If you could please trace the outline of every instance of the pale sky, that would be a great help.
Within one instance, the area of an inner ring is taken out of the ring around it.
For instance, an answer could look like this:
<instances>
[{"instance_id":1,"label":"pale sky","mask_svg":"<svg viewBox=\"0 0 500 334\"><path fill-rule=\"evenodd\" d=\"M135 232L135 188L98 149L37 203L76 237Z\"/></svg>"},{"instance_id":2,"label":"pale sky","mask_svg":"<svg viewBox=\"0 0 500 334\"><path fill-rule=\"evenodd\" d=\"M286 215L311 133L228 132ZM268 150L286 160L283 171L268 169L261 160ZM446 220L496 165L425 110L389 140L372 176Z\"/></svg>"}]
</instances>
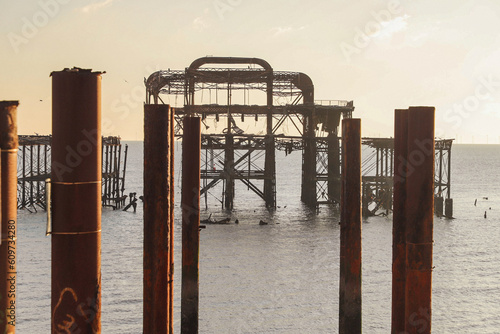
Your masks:
<instances>
[{"instance_id":1,"label":"pale sky","mask_svg":"<svg viewBox=\"0 0 500 334\"><path fill-rule=\"evenodd\" d=\"M386 1L308 0L193 0L189 1L75 0L0 0L0 100L19 100L19 134L48 134L51 130L51 85L50 72L73 66L108 72L103 75L102 106L107 135L120 135L123 139L142 140L143 126L144 77L159 69L183 69L196 59L207 55L263 58L273 66L274 70L303 72L309 75L315 84L315 99L340 100L353 100L356 108L353 116L362 118L363 136L392 136L394 109L417 105L431 105L436 107L436 134L441 137L456 138L459 143L500 143L500 2L496 0L417 0Z\"/></svg>"}]
</instances>

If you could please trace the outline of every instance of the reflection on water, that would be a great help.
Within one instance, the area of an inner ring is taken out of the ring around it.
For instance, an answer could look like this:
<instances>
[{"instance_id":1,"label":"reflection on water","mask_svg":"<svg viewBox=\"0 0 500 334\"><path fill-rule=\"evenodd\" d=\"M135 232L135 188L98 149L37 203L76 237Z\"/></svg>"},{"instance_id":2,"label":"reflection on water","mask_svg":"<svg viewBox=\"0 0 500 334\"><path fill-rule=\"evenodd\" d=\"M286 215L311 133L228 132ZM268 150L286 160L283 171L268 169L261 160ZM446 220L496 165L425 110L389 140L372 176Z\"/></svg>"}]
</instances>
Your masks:
<instances>
[{"instance_id":1,"label":"reflection on water","mask_svg":"<svg viewBox=\"0 0 500 334\"><path fill-rule=\"evenodd\" d=\"M300 153L294 153L286 157L279 155L277 182L279 207L273 216L266 211L261 200L241 185L236 189L236 201L232 219L239 219L239 225L211 225L201 232L200 265L200 333L337 333L338 311L339 236L338 211L323 207L318 215L300 204ZM498 146L460 145L453 149L452 193L456 220L436 219L434 235L433 316L433 331L437 333L497 333L500 326L499 310L500 300L500 253L497 245L500 238L500 150ZM142 333L142 209L139 205L136 214L105 209L103 213L102 256L102 333ZM18 333L41 333L50 331L50 237L45 237L45 215L19 211L18 284ZM390 329L392 223L391 218L372 217L363 223L363 330L367 333L388 333ZM126 190L142 194L142 143L130 143ZM179 333L180 305L180 214L176 212L176 255L175 316ZM212 196L211 210L202 212L203 219L211 213L216 218L225 216ZM270 224L265 226L257 224L262 219ZM175 183L181 184L178 171ZM484 211L488 211L488 219L483 219Z\"/></svg>"}]
</instances>

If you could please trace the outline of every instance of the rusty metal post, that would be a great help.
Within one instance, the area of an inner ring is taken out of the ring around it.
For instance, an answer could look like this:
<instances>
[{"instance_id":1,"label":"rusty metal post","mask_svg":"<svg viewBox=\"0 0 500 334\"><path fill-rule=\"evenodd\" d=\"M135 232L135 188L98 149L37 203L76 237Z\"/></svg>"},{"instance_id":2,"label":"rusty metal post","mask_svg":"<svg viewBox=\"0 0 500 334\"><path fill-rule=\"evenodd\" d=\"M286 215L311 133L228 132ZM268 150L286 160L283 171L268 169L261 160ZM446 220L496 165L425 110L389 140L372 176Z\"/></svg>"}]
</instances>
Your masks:
<instances>
[{"instance_id":1,"label":"rusty metal post","mask_svg":"<svg viewBox=\"0 0 500 334\"><path fill-rule=\"evenodd\" d=\"M408 135L408 110L395 110L394 162L394 178L393 182L394 186L393 225L393 250L392 273L392 313L391 334L398 334L405 331L405 286L406 278L405 274L406 264L406 220L405 211L407 166L406 165L408 157L407 152L408 147L407 143Z\"/></svg>"},{"instance_id":2,"label":"rusty metal post","mask_svg":"<svg viewBox=\"0 0 500 334\"><path fill-rule=\"evenodd\" d=\"M101 333L101 191L102 169L101 120L101 73L75 68L52 73L52 164L51 175L52 192L51 196L52 208L52 291L51 295L52 311L51 333L71 332L76 333Z\"/></svg>"},{"instance_id":3,"label":"rusty metal post","mask_svg":"<svg viewBox=\"0 0 500 334\"><path fill-rule=\"evenodd\" d=\"M170 260L169 258L170 266L169 293L169 319L171 319L169 326L169 334L174 334L174 317L173 313L174 307L174 303L173 299L174 293L174 205L170 205L170 220L172 223L172 227L170 230ZM174 172L175 142L175 132L174 128L175 120L175 113L173 110L170 114L170 130L169 128L171 142L170 151L170 197L171 203L175 203L174 200L175 189L174 186Z\"/></svg>"},{"instance_id":4,"label":"rusty metal post","mask_svg":"<svg viewBox=\"0 0 500 334\"><path fill-rule=\"evenodd\" d=\"M405 327L406 333L431 333L432 256L433 248L433 219L435 143L434 138L434 119L435 111L434 107L410 107L408 114L408 158L406 184L406 263Z\"/></svg>"},{"instance_id":5,"label":"rusty metal post","mask_svg":"<svg viewBox=\"0 0 500 334\"><path fill-rule=\"evenodd\" d=\"M169 182L171 177L171 138L170 105L144 105L144 258L143 263L144 267L143 334L168 334L171 320L170 315L171 301L169 282L171 277L170 258L171 247L170 236L173 225L171 218L171 209L173 205L171 197L171 186Z\"/></svg>"},{"instance_id":6,"label":"rusty metal post","mask_svg":"<svg viewBox=\"0 0 500 334\"><path fill-rule=\"evenodd\" d=\"M0 333L15 333L16 317L16 287L17 275L16 268L17 256L16 258L17 244L17 151L18 147L17 124L17 113L18 101L0 101L0 127L1 169L1 234L0 257L1 261L0 270Z\"/></svg>"},{"instance_id":7,"label":"rusty metal post","mask_svg":"<svg viewBox=\"0 0 500 334\"><path fill-rule=\"evenodd\" d=\"M362 326L361 321L362 317L361 298L361 177L361 119L343 119L342 124L342 169L341 202L340 269L339 318L339 334L354 334L361 333Z\"/></svg>"},{"instance_id":8,"label":"rusty metal post","mask_svg":"<svg viewBox=\"0 0 500 334\"><path fill-rule=\"evenodd\" d=\"M181 334L193 334L198 333L199 277L199 233L200 211L200 155L201 151L200 118L187 116L184 118L183 137L182 168L182 281L181 304Z\"/></svg>"}]
</instances>

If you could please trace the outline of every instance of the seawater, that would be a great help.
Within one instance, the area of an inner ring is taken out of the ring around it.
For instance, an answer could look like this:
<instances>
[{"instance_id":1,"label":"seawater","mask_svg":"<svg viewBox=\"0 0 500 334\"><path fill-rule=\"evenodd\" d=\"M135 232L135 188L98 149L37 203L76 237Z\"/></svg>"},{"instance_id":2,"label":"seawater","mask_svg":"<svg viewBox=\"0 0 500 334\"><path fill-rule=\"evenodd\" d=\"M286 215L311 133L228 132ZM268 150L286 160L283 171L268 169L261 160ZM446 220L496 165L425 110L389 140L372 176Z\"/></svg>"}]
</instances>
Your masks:
<instances>
[{"instance_id":1,"label":"seawater","mask_svg":"<svg viewBox=\"0 0 500 334\"><path fill-rule=\"evenodd\" d=\"M232 220L239 218L239 225L211 225L201 231L200 260L200 333L338 333L339 229L339 212L323 206L319 213L310 210L300 203L301 154L297 151L287 156L279 152L277 158L277 201L279 206L273 215L266 211L263 201L241 184L236 187L235 210L231 213ZM434 333L500 333L500 251L500 145L454 145L452 152L452 193L455 219L434 218L434 255L432 329ZM102 222L102 333L142 333L142 255L143 243L142 208L140 204L136 213L103 209ZM50 237L45 237L45 214L20 210L18 220L17 333L50 333ZM363 332L368 333L389 333L391 318L392 217L371 217L363 221ZM125 191L142 194L143 142L128 142L129 148ZM177 204L175 224L175 326L178 333L180 316L181 230L180 214ZM216 199L220 190L216 189L207 197L209 208L203 210L202 217L223 218L227 216ZM175 175L177 203L180 198L180 167ZM176 165L181 166L180 142L177 146ZM259 220L265 220L270 225L260 226Z\"/></svg>"}]
</instances>

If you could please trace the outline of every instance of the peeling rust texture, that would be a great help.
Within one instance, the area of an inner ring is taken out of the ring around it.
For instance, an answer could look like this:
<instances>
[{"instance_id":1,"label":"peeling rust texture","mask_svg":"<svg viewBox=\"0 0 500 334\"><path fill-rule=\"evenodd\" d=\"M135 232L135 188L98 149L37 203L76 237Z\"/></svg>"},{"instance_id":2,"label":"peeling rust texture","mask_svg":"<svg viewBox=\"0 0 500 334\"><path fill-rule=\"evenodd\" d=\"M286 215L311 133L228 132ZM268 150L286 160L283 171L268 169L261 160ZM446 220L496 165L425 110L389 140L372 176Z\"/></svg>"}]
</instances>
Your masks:
<instances>
[{"instance_id":1,"label":"peeling rust texture","mask_svg":"<svg viewBox=\"0 0 500 334\"><path fill-rule=\"evenodd\" d=\"M434 129L434 121L435 111L434 107L410 107L408 114L408 159L406 183L406 202L405 206L406 228L406 277L405 332L410 333L431 333L431 300L432 278L433 220L434 196L434 160L435 156Z\"/></svg>"},{"instance_id":2,"label":"peeling rust texture","mask_svg":"<svg viewBox=\"0 0 500 334\"><path fill-rule=\"evenodd\" d=\"M0 145L1 151L0 158L1 162L0 166L1 200L1 214L0 275L0 333L15 333L16 315L16 308L17 254L17 150L18 146L17 123L17 111L18 101L0 101Z\"/></svg>"},{"instance_id":3,"label":"peeling rust texture","mask_svg":"<svg viewBox=\"0 0 500 334\"><path fill-rule=\"evenodd\" d=\"M393 251L392 274L392 314L391 333L398 334L405 331L405 288L406 278L405 274L406 264L406 233L405 225L406 220L405 213L407 162L408 156L407 152L408 148L408 109L395 110L394 164L394 190L393 219Z\"/></svg>"},{"instance_id":4,"label":"peeling rust texture","mask_svg":"<svg viewBox=\"0 0 500 334\"><path fill-rule=\"evenodd\" d=\"M170 284L173 276L171 269L171 234L173 227L172 210L173 204L171 195L172 163L171 153L173 144L172 139L173 124L171 120L171 110L169 105L144 105L144 251L143 330L143 334L168 334L171 327L171 317L173 304Z\"/></svg>"},{"instance_id":5,"label":"peeling rust texture","mask_svg":"<svg viewBox=\"0 0 500 334\"><path fill-rule=\"evenodd\" d=\"M201 124L199 117L184 117L184 125L182 163L182 281L181 304L181 334L198 334L198 329L199 284L199 234L200 212L200 180Z\"/></svg>"},{"instance_id":6,"label":"peeling rust texture","mask_svg":"<svg viewBox=\"0 0 500 334\"><path fill-rule=\"evenodd\" d=\"M51 304L52 314L51 329L53 333L69 332L90 333L101 333L101 190L102 168L101 109L101 73L76 68L52 73L52 150L51 165L52 187L52 263L51 267L52 279Z\"/></svg>"},{"instance_id":7,"label":"peeling rust texture","mask_svg":"<svg viewBox=\"0 0 500 334\"><path fill-rule=\"evenodd\" d=\"M339 334L354 334L361 333L361 321L362 317L361 300L361 188L361 119L343 119L342 124L342 179L341 200L340 273L339 316Z\"/></svg>"}]
</instances>

